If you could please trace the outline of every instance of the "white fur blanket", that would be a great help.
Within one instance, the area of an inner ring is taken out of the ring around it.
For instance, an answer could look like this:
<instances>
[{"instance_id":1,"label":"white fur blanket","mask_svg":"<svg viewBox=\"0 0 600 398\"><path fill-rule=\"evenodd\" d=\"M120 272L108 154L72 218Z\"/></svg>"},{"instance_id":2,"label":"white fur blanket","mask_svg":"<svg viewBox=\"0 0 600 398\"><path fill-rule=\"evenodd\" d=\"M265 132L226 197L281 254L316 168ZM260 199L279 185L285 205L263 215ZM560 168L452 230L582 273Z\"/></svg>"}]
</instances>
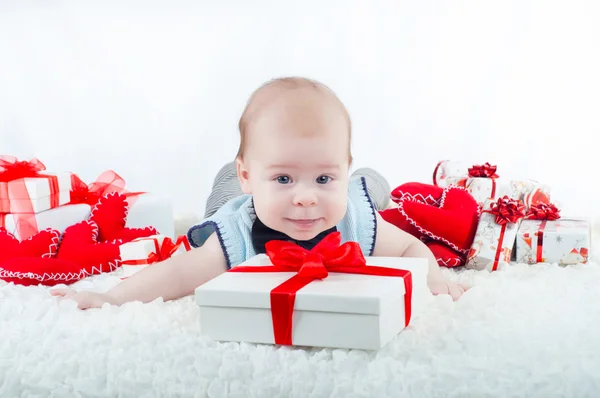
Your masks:
<instances>
[{"instance_id":1,"label":"white fur blanket","mask_svg":"<svg viewBox=\"0 0 600 398\"><path fill-rule=\"evenodd\" d=\"M374 353L335 349L304 349L246 344L213 342L202 336L199 327L197 307L191 297L172 302L130 303L118 308L107 306L99 310L79 311L71 301L58 304L43 287L21 287L0 282L0 397L7 397L282 397L594 397L600 392L600 268L595 263L566 267L544 264L532 266L514 265L496 273L443 270L449 276L475 286L456 304L447 296L436 297L426 311L412 320L412 325L382 350ZM120 281L115 275L100 275L76 283L76 289L106 290Z\"/></svg>"}]
</instances>

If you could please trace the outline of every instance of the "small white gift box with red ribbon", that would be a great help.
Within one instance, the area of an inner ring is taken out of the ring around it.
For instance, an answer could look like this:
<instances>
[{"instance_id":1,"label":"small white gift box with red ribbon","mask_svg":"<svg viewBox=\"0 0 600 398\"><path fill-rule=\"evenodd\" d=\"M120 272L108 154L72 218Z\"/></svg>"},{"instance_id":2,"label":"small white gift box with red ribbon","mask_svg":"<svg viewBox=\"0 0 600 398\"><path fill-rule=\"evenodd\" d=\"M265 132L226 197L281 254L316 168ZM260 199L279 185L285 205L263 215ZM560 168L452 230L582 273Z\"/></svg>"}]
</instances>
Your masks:
<instances>
[{"instance_id":1,"label":"small white gift box with red ribbon","mask_svg":"<svg viewBox=\"0 0 600 398\"><path fill-rule=\"evenodd\" d=\"M139 238L119 246L122 268L121 278L125 279L133 275L151 264L162 261L192 249L186 236L179 236L175 242L165 235L155 235L149 237Z\"/></svg>"}]
</instances>

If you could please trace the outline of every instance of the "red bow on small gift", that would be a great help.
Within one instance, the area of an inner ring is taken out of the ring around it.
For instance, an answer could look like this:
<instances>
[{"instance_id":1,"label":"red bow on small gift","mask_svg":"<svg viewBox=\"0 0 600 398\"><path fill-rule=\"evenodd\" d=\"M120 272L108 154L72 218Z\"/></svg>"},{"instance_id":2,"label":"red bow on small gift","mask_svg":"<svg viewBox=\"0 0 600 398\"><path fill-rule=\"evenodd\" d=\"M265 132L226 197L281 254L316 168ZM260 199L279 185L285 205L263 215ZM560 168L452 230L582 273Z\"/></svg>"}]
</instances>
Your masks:
<instances>
[{"instance_id":1,"label":"red bow on small gift","mask_svg":"<svg viewBox=\"0 0 600 398\"><path fill-rule=\"evenodd\" d=\"M71 185L70 200L72 204L84 203L93 206L100 200L100 198L107 194L115 192L124 194L127 197L138 196L144 192L129 193L125 189L126 182L122 177L112 170L107 170L100 175L96 180L96 181L88 185L75 174L72 174L71 181ZM132 205L131 200L128 205Z\"/></svg>"},{"instance_id":2,"label":"red bow on small gift","mask_svg":"<svg viewBox=\"0 0 600 398\"><path fill-rule=\"evenodd\" d=\"M174 243L170 237L165 237L160 245L157 238L142 238L138 240L153 239L155 246L155 250L149 254L146 259L128 260L122 261L122 265L146 265L155 263L166 260L172 257L179 248L183 245L186 251L190 251L191 249L190 243L185 235L180 235Z\"/></svg>"},{"instance_id":3,"label":"red bow on small gift","mask_svg":"<svg viewBox=\"0 0 600 398\"><path fill-rule=\"evenodd\" d=\"M406 270L375 266L368 266L358 243L354 242L347 242L341 245L341 235L338 231L328 235L311 250L307 250L293 243L284 241L270 241L265 244L266 253L272 262L273 266L238 266L231 268L228 272L297 272L292 277L270 291L272 319L275 339L275 344L292 345L292 318L296 294L302 288L317 279L324 279L331 272L381 276L400 277L404 278L405 292L405 325L409 324L411 316L412 288L412 274Z\"/></svg>"},{"instance_id":4,"label":"red bow on small gift","mask_svg":"<svg viewBox=\"0 0 600 398\"><path fill-rule=\"evenodd\" d=\"M508 223L516 223L517 221L525 216L525 205L520 201L505 196L498 199L497 202L492 203L490 209L485 211L495 216L495 222L499 225L504 225Z\"/></svg>"},{"instance_id":5,"label":"red bow on small gift","mask_svg":"<svg viewBox=\"0 0 600 398\"><path fill-rule=\"evenodd\" d=\"M0 158L0 182L7 182L22 178L29 178L38 176L38 173L46 169L44 164L36 158L34 158L29 161L19 161L15 156L3 155Z\"/></svg>"},{"instance_id":6,"label":"red bow on small gift","mask_svg":"<svg viewBox=\"0 0 600 398\"><path fill-rule=\"evenodd\" d=\"M547 204L543 203L539 203L530 207L526 216L527 219L536 220L556 220L560 218L559 214L560 210L552 203Z\"/></svg>"},{"instance_id":7,"label":"red bow on small gift","mask_svg":"<svg viewBox=\"0 0 600 398\"><path fill-rule=\"evenodd\" d=\"M468 171L469 177L492 178L500 178L496 173L497 167L496 165L492 165L487 162L482 165L475 165L469 168Z\"/></svg>"}]
</instances>

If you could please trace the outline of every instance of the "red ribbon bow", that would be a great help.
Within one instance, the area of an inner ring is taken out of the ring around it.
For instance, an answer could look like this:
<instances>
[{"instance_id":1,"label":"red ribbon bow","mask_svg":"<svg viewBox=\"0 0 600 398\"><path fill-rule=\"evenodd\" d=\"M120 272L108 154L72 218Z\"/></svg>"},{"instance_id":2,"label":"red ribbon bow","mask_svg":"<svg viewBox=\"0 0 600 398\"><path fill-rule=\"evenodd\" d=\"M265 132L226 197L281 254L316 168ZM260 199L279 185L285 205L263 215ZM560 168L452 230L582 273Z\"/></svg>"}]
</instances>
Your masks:
<instances>
[{"instance_id":1,"label":"red ribbon bow","mask_svg":"<svg viewBox=\"0 0 600 398\"><path fill-rule=\"evenodd\" d=\"M492 203L490 210L484 211L495 216L495 222L499 225L504 225L508 223L515 223L525 216L525 205L520 201L505 196L498 199L497 202Z\"/></svg>"},{"instance_id":2,"label":"red ribbon bow","mask_svg":"<svg viewBox=\"0 0 600 398\"><path fill-rule=\"evenodd\" d=\"M412 276L410 271L376 266L368 266L358 243L354 242L347 242L341 245L341 233L333 232L327 236L309 251L293 243L284 241L270 241L265 244L266 253L273 265L269 266L238 266L231 268L228 272L296 272L296 274L278 286L271 290L271 309L275 344L286 345L292 345L292 318L296 294L302 288L315 280L326 278L330 272L395 277L403 277L405 286L405 325L410 324L412 295Z\"/></svg>"},{"instance_id":3,"label":"red ribbon bow","mask_svg":"<svg viewBox=\"0 0 600 398\"><path fill-rule=\"evenodd\" d=\"M100 198L107 194L115 192L124 194L127 197L138 196L144 192L138 192L132 193L125 190L126 182L122 177L112 170L107 170L100 175L95 181L89 185L79 178L76 174L72 174L71 181L70 203L75 204L83 203L92 206L96 204ZM129 201L130 207L133 203Z\"/></svg>"},{"instance_id":4,"label":"red ribbon bow","mask_svg":"<svg viewBox=\"0 0 600 398\"><path fill-rule=\"evenodd\" d=\"M552 203L547 204L545 203L538 203L530 207L526 216L527 219L538 220L556 220L560 218L559 214L560 210Z\"/></svg>"},{"instance_id":5,"label":"red ribbon bow","mask_svg":"<svg viewBox=\"0 0 600 398\"><path fill-rule=\"evenodd\" d=\"M122 261L122 265L144 265L156 263L171 258L179 248L183 245L186 251L190 251L191 249L190 243L185 235L180 235L175 242L169 237L164 238L160 245L157 238L142 238L137 241L150 239L154 240L155 250L150 253L146 259L126 260Z\"/></svg>"},{"instance_id":6,"label":"red ribbon bow","mask_svg":"<svg viewBox=\"0 0 600 398\"><path fill-rule=\"evenodd\" d=\"M480 165L475 165L469 168L468 171L469 177L473 177L490 178L494 179L499 177L496 173L497 167L496 165L492 165L488 162L484 163L486 164Z\"/></svg>"},{"instance_id":7,"label":"red ribbon bow","mask_svg":"<svg viewBox=\"0 0 600 398\"><path fill-rule=\"evenodd\" d=\"M0 182L7 182L22 178L29 178L38 176L38 173L46 169L44 164L36 158L34 158L29 161L19 161L15 156L4 155L0 157Z\"/></svg>"}]
</instances>

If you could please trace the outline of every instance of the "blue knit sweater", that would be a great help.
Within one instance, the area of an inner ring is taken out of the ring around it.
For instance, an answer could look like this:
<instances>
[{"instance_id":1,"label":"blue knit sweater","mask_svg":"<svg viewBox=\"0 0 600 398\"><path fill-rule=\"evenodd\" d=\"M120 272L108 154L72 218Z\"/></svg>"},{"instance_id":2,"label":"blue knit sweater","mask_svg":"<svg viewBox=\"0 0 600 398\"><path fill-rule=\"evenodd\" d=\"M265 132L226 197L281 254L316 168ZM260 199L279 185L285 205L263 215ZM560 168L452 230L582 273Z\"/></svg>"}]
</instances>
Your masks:
<instances>
[{"instance_id":1,"label":"blue knit sweater","mask_svg":"<svg viewBox=\"0 0 600 398\"><path fill-rule=\"evenodd\" d=\"M190 244L194 247L201 247L211 235L216 232L229 268L239 265L257 254L252 243L251 233L253 224L256 218L251 195L242 195L228 201L214 214L200 223L190 228L187 234ZM366 256L372 255L375 243L376 229L376 215L374 207L368 194L364 177L357 177L349 180L347 209L344 218L335 226L342 236L342 242L353 241L358 243Z\"/></svg>"}]
</instances>

